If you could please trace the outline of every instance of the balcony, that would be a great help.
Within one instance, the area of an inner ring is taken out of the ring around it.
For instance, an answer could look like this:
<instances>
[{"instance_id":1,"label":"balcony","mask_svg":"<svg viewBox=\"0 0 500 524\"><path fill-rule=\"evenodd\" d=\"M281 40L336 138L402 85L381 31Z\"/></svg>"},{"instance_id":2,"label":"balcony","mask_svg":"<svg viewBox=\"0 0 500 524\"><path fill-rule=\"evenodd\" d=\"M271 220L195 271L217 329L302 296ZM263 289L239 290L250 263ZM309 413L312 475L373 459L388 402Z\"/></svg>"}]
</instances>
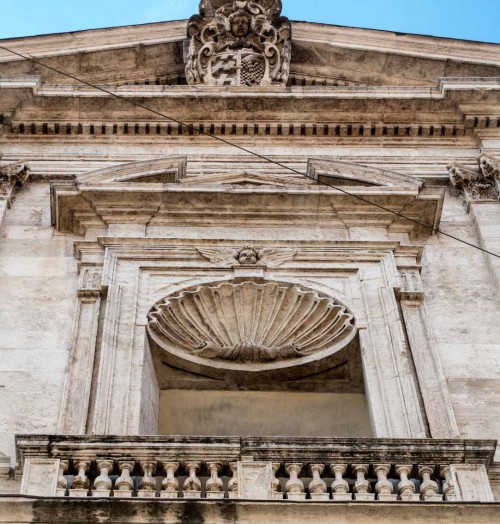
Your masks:
<instances>
[{"instance_id":1,"label":"balcony","mask_svg":"<svg viewBox=\"0 0 500 524\"><path fill-rule=\"evenodd\" d=\"M153 436L128 437L74 436L40 436L30 435L17 437L19 458L23 468L21 495L72 498L109 498L173 500L221 499L310 503L320 501L331 504L338 502L369 502L375 505L390 502L438 503L459 502L493 502L487 471L493 458L496 442L483 440L397 440L387 439L275 438L175 437Z\"/></svg>"}]
</instances>

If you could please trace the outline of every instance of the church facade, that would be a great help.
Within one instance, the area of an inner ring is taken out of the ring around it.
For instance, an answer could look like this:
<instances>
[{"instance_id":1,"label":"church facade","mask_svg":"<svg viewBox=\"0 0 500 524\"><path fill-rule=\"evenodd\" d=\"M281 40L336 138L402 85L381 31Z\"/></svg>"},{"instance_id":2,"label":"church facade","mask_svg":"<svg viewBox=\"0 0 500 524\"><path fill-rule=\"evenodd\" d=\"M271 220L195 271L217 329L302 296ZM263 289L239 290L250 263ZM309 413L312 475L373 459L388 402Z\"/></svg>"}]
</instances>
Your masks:
<instances>
[{"instance_id":1,"label":"church facade","mask_svg":"<svg viewBox=\"0 0 500 524\"><path fill-rule=\"evenodd\" d=\"M190 20L22 38L0 41L0 523L67 522L224 524L330 522L455 522L491 524L500 518L500 270L500 45L289 21L280 0L204 0Z\"/></svg>"}]
</instances>

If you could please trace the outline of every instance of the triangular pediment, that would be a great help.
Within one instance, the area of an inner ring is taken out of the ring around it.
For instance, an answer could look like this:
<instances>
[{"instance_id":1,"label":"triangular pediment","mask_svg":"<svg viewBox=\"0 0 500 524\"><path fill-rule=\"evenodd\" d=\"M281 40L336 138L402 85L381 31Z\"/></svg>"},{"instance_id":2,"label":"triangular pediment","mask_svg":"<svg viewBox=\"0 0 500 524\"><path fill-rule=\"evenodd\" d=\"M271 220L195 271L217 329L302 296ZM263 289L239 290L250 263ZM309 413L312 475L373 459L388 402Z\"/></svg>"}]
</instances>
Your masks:
<instances>
[{"instance_id":1,"label":"triangular pediment","mask_svg":"<svg viewBox=\"0 0 500 524\"><path fill-rule=\"evenodd\" d=\"M314 182L301 175L294 176L293 173L288 174L278 174L254 172L248 171L249 172L223 173L211 173L195 176L189 176L179 182L185 185L224 185L247 186L265 186L284 187L307 186Z\"/></svg>"}]
</instances>

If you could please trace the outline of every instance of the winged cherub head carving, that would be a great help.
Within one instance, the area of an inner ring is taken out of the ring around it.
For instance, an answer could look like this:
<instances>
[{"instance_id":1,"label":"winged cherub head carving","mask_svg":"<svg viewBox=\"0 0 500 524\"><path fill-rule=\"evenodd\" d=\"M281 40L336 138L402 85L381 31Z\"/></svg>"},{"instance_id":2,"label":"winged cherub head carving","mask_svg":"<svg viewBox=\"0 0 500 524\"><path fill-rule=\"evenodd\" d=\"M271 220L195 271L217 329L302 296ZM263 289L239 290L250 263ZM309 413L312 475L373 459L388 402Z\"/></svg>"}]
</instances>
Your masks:
<instances>
[{"instance_id":1,"label":"winged cherub head carving","mask_svg":"<svg viewBox=\"0 0 500 524\"><path fill-rule=\"evenodd\" d=\"M249 246L244 246L239 252L237 258L238 262L242 265L253 265L257 264L258 258L258 253L253 247Z\"/></svg>"}]
</instances>

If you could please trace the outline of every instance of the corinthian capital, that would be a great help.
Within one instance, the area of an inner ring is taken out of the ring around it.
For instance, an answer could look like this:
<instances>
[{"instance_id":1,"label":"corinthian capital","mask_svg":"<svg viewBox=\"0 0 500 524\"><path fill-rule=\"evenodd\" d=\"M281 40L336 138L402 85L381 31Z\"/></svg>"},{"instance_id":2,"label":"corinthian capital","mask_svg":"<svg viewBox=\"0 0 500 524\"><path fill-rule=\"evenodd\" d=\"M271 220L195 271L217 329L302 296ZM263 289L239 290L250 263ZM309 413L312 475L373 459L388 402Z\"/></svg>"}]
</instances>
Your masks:
<instances>
[{"instance_id":1,"label":"corinthian capital","mask_svg":"<svg viewBox=\"0 0 500 524\"><path fill-rule=\"evenodd\" d=\"M500 159L494 157L486 153L482 153L478 158L478 164L483 176L488 178L493 177L498 184L500 181Z\"/></svg>"},{"instance_id":2,"label":"corinthian capital","mask_svg":"<svg viewBox=\"0 0 500 524\"><path fill-rule=\"evenodd\" d=\"M448 166L451 184L464 194L465 200L468 204L472 201L485 200L493 200L498 199L499 195L497 187L495 183L494 176L489 171L476 171L469 169L458 163L454 162Z\"/></svg>"},{"instance_id":3,"label":"corinthian capital","mask_svg":"<svg viewBox=\"0 0 500 524\"><path fill-rule=\"evenodd\" d=\"M26 182L29 176L29 167L27 163L16 163L0 167L0 199L6 200L9 207L14 199L16 193Z\"/></svg>"}]
</instances>

